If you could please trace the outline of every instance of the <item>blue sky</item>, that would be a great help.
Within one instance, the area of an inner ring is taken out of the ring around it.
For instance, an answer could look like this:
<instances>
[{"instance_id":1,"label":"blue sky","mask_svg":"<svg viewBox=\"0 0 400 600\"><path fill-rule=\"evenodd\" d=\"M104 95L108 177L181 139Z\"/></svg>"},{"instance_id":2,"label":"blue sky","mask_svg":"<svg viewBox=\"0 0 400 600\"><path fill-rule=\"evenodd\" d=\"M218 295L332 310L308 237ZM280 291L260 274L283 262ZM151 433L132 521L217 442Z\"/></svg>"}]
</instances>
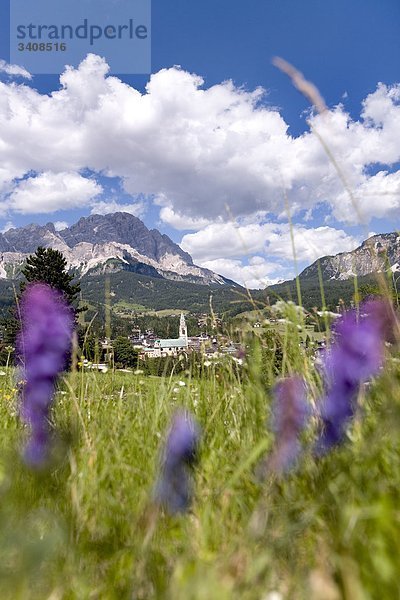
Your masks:
<instances>
[{"instance_id":1,"label":"blue sky","mask_svg":"<svg viewBox=\"0 0 400 600\"><path fill-rule=\"evenodd\" d=\"M122 206L140 216L148 226L160 229L194 255L195 261L254 286L294 274L284 196L295 226L300 268L320 255L349 249L370 232L385 232L399 227L400 183L398 172L400 157L399 75L400 41L400 3L396 0L302 0L258 0L248 3L219 0L152 0L152 60L153 88L145 90L150 77L141 75L119 76L120 80L142 94L140 101L125 99L125 87L109 88L105 93L117 100L102 116L96 112L96 97L86 101L84 122L74 114L75 131L62 110L50 125L71 139L85 129L77 146L66 144L64 157L53 136L47 139L48 153L36 139L40 125L48 133L50 123L25 120L27 111L34 115L49 93L60 90L60 77L39 75L27 80L1 72L2 94L20 115L21 123L10 123L10 112L0 105L0 124L7 122L7 139L0 138L0 152L5 171L0 182L0 230L32 222L43 223L50 221L70 224L97 209L104 212ZM331 165L308 128L309 103L270 62L275 55L285 57L318 86L331 113L325 121L314 117L313 126L326 137L362 209L364 224L360 225ZM102 94L107 75L98 60L93 62L65 79L63 105L76 108L77 97L82 101L81 86L90 85ZM7 7L0 7L0 58L9 63ZM99 151L95 119L111 119L104 127L105 148ZM25 96L22 111L16 86L29 86L38 92L34 99ZM151 94L153 125L148 125L145 98ZM26 157L17 136L22 123L25 127ZM82 195L82 203L68 197L68 188ZM255 100L251 95L260 86L266 93ZM118 127L118 109L114 116L115 105L120 106L121 123ZM52 203L50 194L67 200ZM193 73L202 78L204 83L194 82ZM206 99L200 91L213 89ZM170 69L180 64L180 71Z\"/></svg>"}]
</instances>

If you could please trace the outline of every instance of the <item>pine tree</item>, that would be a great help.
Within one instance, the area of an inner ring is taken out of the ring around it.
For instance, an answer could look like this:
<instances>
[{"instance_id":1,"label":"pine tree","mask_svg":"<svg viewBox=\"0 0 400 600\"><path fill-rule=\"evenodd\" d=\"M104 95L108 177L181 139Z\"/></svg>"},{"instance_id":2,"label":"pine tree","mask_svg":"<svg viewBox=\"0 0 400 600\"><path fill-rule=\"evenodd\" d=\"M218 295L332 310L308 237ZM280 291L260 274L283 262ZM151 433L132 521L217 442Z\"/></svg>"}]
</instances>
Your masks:
<instances>
[{"instance_id":1,"label":"pine tree","mask_svg":"<svg viewBox=\"0 0 400 600\"><path fill-rule=\"evenodd\" d=\"M78 297L81 290L79 283L72 284L74 277L67 272L67 261L61 252L50 248L38 247L35 253L31 255L27 258L26 264L22 270L22 274L25 276L26 282L21 283L21 292L25 288L27 283L36 282L43 282L57 289L63 293L70 304L74 307L76 312L78 312L76 306Z\"/></svg>"},{"instance_id":2,"label":"pine tree","mask_svg":"<svg viewBox=\"0 0 400 600\"><path fill-rule=\"evenodd\" d=\"M66 300L70 303L74 310L76 316L87 308L78 308L78 298L81 289L79 283L72 285L73 276L68 273L67 268L67 261L61 252L48 248L38 247L35 253L28 257L22 272L26 280L21 282L16 305L10 308L8 316L2 319L0 324L4 332L4 343L9 346L14 346L16 337L20 329L20 321L18 305L21 296L28 283L37 282L43 282L60 291L65 295Z\"/></svg>"}]
</instances>

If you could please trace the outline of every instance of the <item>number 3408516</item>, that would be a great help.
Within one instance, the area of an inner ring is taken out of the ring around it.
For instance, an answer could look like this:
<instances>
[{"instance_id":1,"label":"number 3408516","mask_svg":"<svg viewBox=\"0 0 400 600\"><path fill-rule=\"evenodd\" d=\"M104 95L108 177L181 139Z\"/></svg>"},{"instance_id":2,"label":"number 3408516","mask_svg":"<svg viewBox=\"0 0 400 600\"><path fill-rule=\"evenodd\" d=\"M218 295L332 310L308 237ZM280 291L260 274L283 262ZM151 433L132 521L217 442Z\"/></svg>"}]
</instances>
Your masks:
<instances>
[{"instance_id":1,"label":"number 3408516","mask_svg":"<svg viewBox=\"0 0 400 600\"><path fill-rule=\"evenodd\" d=\"M18 51L23 52L23 51L32 52L43 52L62 51L62 52L67 50L67 45L64 43L51 43L53 42L43 43L30 42L25 44L20 42L18 45Z\"/></svg>"}]
</instances>

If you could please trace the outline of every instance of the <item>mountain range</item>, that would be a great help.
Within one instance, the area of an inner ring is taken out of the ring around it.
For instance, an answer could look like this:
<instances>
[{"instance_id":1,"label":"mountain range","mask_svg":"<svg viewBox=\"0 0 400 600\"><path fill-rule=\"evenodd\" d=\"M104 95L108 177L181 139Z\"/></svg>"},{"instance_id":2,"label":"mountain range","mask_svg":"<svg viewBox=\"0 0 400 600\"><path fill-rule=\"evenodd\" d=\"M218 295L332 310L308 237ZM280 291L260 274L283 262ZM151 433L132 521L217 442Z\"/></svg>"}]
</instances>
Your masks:
<instances>
[{"instance_id":1,"label":"mountain range","mask_svg":"<svg viewBox=\"0 0 400 600\"><path fill-rule=\"evenodd\" d=\"M228 307L235 312L248 302L245 289L229 279L194 264L191 256L185 252L167 236L155 229L149 230L140 219L128 213L117 212L113 214L84 217L70 227L58 232L53 222L42 226L34 224L0 233L0 301L5 298L11 303L13 294L12 281L19 278L21 268L28 255L34 252L38 246L51 247L62 252L66 259L69 269L80 279L84 298L94 303L101 303L104 296L104 277L110 276L114 303L121 302L153 309L176 308L202 312L208 310L210 293L214 294L214 308L221 310ZM355 276L368 279L376 272L391 270L395 281L395 273L400 270L400 236L396 232L375 235L366 240L355 250L321 258L303 270L299 277L301 285L304 305L308 307L321 305L319 271L322 277L328 304L333 307L339 298L351 298L354 291L353 280ZM269 296L271 302L276 297L297 299L295 279L267 287L267 292L258 290L252 291L253 298L262 302Z\"/></svg>"},{"instance_id":2,"label":"mountain range","mask_svg":"<svg viewBox=\"0 0 400 600\"><path fill-rule=\"evenodd\" d=\"M34 253L38 246L49 247L61 251L66 258L69 269L79 277L92 276L121 271L128 271L154 277L205 285L213 284L235 286L235 282L229 280L209 270L195 265L190 255L184 251L167 236L155 229L149 230L140 219L128 213L119 212L112 214L91 216L82 218L75 224L58 232L52 222L43 226L34 224L19 228L11 229L0 235L0 279L15 279L28 254Z\"/></svg>"}]
</instances>

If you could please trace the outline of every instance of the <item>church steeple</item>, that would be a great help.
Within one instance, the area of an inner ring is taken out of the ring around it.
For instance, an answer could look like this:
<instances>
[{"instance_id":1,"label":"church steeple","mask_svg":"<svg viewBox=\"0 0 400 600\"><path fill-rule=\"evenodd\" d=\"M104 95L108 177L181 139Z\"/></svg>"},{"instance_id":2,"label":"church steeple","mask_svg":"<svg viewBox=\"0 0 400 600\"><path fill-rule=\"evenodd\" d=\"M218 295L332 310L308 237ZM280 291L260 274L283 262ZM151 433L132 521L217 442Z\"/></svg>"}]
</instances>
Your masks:
<instances>
[{"instance_id":1,"label":"church steeple","mask_svg":"<svg viewBox=\"0 0 400 600\"><path fill-rule=\"evenodd\" d=\"M186 341L186 346L188 341L187 338L188 336L187 331L187 327L185 319L183 312L180 317L179 336L180 338L184 338Z\"/></svg>"}]
</instances>

